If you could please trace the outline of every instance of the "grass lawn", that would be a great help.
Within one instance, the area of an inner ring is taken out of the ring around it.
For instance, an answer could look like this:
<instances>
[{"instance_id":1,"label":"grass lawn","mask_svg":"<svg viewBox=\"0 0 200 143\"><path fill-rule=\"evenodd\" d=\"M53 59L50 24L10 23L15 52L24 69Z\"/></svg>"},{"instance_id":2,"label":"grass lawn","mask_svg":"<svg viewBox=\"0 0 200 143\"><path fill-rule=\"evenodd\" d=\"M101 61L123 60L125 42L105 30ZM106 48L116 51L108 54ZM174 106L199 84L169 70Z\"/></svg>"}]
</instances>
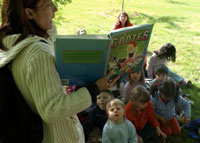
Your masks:
<instances>
[{"instance_id":1,"label":"grass lawn","mask_svg":"<svg viewBox=\"0 0 200 143\"><path fill-rule=\"evenodd\" d=\"M177 59L175 63L170 63L169 66L172 70L180 75L186 79L192 81L192 87L182 89L187 93L191 94L190 99L194 101L194 105L192 105L192 119L200 118L200 10L199 6L200 4L200 0L130 0L125 0L124 10L128 13L130 17L130 21L135 25L139 24L154 23L154 26L151 39L148 48L149 53L160 48L164 44L168 42L172 43L176 46L177 52ZM57 26L58 34L76 34L76 31L80 28L85 28L88 34L107 34L110 30L117 16L121 9L121 0L74 0L69 4L62 7L62 13L63 18ZM181 134L175 137L172 137L174 143L190 143L195 141L187 136L187 131L188 130L184 129Z\"/></svg>"},{"instance_id":2,"label":"grass lawn","mask_svg":"<svg viewBox=\"0 0 200 143\"><path fill-rule=\"evenodd\" d=\"M124 10L128 13L130 17L130 21L135 25L140 24L153 23L154 27L148 48L148 53L158 49L165 43L170 42L176 46L177 52L177 59L175 63L169 63L168 67L169 66L171 70L177 73L186 79L192 81L192 87L188 88L183 88L183 90L191 95L190 99L195 102L192 106L192 119L197 119L200 115L200 0L125 0ZM60 5L59 10L60 10L63 18L59 20L60 25L56 20L57 26L58 34L62 35L66 34L67 35L75 34L79 28L85 28L88 34L108 34L120 11L121 11L121 7L122 0L72 0L72 3L65 5ZM180 135L170 137L170 143L191 143L196 141L188 137L186 128L182 132Z\"/></svg>"}]
</instances>

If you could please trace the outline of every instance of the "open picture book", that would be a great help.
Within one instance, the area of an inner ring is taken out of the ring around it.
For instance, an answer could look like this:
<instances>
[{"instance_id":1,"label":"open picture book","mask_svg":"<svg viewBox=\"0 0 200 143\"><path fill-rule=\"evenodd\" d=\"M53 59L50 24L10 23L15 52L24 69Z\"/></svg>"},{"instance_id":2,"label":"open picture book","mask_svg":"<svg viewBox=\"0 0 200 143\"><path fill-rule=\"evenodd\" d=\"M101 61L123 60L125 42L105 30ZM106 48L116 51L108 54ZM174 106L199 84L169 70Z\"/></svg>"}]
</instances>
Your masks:
<instances>
[{"instance_id":1,"label":"open picture book","mask_svg":"<svg viewBox=\"0 0 200 143\"><path fill-rule=\"evenodd\" d=\"M125 74L141 70L143 65L148 45L150 38L152 32L153 24L142 24L144 25L139 25L123 28L116 30L112 31L107 35L57 35L54 43L56 64L56 67L60 77L63 85L74 85L83 86L95 81L106 74L106 72L112 70L112 75L110 76L110 80L116 76Z\"/></svg>"}]
</instances>

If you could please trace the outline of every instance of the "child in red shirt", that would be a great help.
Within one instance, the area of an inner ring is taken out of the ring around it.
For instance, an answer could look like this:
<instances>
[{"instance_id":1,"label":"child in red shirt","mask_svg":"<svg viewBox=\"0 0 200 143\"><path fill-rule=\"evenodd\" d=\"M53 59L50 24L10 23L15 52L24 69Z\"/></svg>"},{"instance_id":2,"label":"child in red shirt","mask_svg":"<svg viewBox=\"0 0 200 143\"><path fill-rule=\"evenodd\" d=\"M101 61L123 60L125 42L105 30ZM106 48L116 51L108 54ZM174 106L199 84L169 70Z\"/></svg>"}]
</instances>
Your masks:
<instances>
[{"instance_id":1,"label":"child in red shirt","mask_svg":"<svg viewBox=\"0 0 200 143\"><path fill-rule=\"evenodd\" d=\"M125 112L127 119L131 121L135 127L137 131L138 134L138 138L139 142L142 142L142 140L147 140L156 136L156 134L157 132L157 135L166 138L166 137L165 133L162 132L159 126L159 124L154 114L154 111L152 105L149 101L150 99L150 95L148 91L142 86L139 85L132 89L131 93L130 94L130 100L128 104L127 104L125 108Z\"/></svg>"},{"instance_id":2,"label":"child in red shirt","mask_svg":"<svg viewBox=\"0 0 200 143\"><path fill-rule=\"evenodd\" d=\"M117 20L113 26L111 30L114 30L119 29L125 27L132 26L131 22L129 21L129 17L127 13L123 11L121 12L120 13L117 18Z\"/></svg>"}]
</instances>

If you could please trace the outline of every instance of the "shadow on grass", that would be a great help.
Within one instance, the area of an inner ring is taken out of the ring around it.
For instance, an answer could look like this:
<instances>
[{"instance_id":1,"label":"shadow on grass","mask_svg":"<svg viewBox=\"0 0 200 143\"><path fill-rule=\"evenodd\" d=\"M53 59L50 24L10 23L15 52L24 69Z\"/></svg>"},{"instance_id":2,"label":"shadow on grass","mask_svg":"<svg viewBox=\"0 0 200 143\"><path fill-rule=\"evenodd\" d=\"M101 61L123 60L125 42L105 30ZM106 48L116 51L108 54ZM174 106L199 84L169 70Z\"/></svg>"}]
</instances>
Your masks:
<instances>
[{"instance_id":1,"label":"shadow on grass","mask_svg":"<svg viewBox=\"0 0 200 143\"><path fill-rule=\"evenodd\" d=\"M130 20L137 24L143 23L144 20L146 24L146 22L149 23L166 23L166 28L173 29L180 29L180 27L177 23L176 25L176 22L181 22L186 18L182 17L168 16L166 16L156 17L148 15L144 13L133 13L135 14L130 14Z\"/></svg>"},{"instance_id":2,"label":"shadow on grass","mask_svg":"<svg viewBox=\"0 0 200 143\"><path fill-rule=\"evenodd\" d=\"M189 93L190 95L189 99L195 103L191 106L191 114L192 118L190 119L194 120L200 117L200 109L199 111L200 107L200 88L198 87L194 84L193 83L190 87L186 88L187 87L183 88L182 88L185 93Z\"/></svg>"},{"instance_id":3,"label":"shadow on grass","mask_svg":"<svg viewBox=\"0 0 200 143\"><path fill-rule=\"evenodd\" d=\"M183 129L182 127L181 133L175 136L176 135L172 135L171 138L171 139L169 143L193 143L197 142L197 140L191 137L190 138L188 134L190 130L188 130L188 129L184 127Z\"/></svg>"},{"instance_id":4,"label":"shadow on grass","mask_svg":"<svg viewBox=\"0 0 200 143\"><path fill-rule=\"evenodd\" d=\"M183 128L181 131L181 133L177 135L171 135L166 138L165 139L161 137L157 137L144 141L144 143L194 143L198 141L193 138L189 137L188 132L190 131L186 128Z\"/></svg>"},{"instance_id":5,"label":"shadow on grass","mask_svg":"<svg viewBox=\"0 0 200 143\"><path fill-rule=\"evenodd\" d=\"M172 0L165 0L168 2L173 4L182 5L188 5L188 4L183 2Z\"/></svg>"},{"instance_id":6,"label":"shadow on grass","mask_svg":"<svg viewBox=\"0 0 200 143\"><path fill-rule=\"evenodd\" d=\"M191 112L192 110L191 116L192 114L191 120L195 120L199 118L200 116L200 103L199 105L200 101L200 88L195 85L196 84L191 84L191 86L189 87L182 87L182 88L185 93L189 93L190 95L189 99L193 101L194 103L195 104L191 106ZM190 138L188 134L191 130L184 127L183 127L180 134L175 136L171 136L172 140L171 139L169 143L193 143L198 142L197 140L191 137Z\"/></svg>"}]
</instances>

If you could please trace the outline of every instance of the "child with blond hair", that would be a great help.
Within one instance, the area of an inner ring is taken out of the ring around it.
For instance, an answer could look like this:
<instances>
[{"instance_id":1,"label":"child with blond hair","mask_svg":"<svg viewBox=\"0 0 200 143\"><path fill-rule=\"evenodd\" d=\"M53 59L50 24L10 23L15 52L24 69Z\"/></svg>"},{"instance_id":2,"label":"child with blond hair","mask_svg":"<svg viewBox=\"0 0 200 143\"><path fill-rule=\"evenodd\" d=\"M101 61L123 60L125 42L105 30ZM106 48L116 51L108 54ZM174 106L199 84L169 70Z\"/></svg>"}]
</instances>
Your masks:
<instances>
[{"instance_id":1,"label":"child with blond hair","mask_svg":"<svg viewBox=\"0 0 200 143\"><path fill-rule=\"evenodd\" d=\"M125 118L124 108L124 104L121 100L117 99L112 99L107 105L106 112L107 110L108 119L107 123L105 125L103 130L102 143L137 143L137 136L135 128L132 123Z\"/></svg>"},{"instance_id":2,"label":"child with blond hair","mask_svg":"<svg viewBox=\"0 0 200 143\"><path fill-rule=\"evenodd\" d=\"M132 89L131 93L130 94L130 100L128 104L126 105L125 110L126 115L127 119L131 121L135 127L137 131L138 137L138 139L140 143L151 138L158 136L156 135L161 136L165 138L166 136L161 130L159 126L159 124L154 114L154 111L151 103L150 102L150 95L146 88L142 86L139 85Z\"/></svg>"}]
</instances>

